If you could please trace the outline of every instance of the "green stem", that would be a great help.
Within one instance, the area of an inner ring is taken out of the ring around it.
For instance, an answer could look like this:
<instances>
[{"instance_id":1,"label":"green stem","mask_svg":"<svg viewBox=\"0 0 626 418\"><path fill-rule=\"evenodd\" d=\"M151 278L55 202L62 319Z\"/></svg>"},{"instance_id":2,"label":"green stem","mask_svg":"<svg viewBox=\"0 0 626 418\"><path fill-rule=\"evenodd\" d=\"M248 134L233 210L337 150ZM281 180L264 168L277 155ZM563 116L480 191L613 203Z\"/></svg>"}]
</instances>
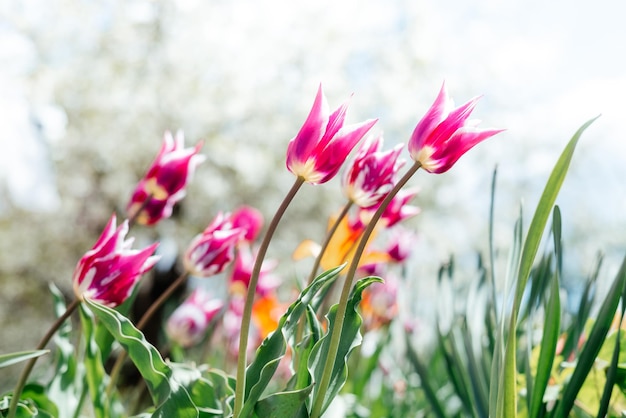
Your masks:
<instances>
[{"instance_id":1,"label":"green stem","mask_svg":"<svg viewBox=\"0 0 626 418\"><path fill-rule=\"evenodd\" d=\"M141 331L143 328L156 312L171 296L181 285L185 283L189 275L188 271L185 271L155 300L144 314L136 325L136 328ZM111 370L109 383L106 390L107 398L111 399L113 388L115 387L125 359L127 355L126 351L122 351L117 358Z\"/></svg>"},{"instance_id":2,"label":"green stem","mask_svg":"<svg viewBox=\"0 0 626 418\"><path fill-rule=\"evenodd\" d=\"M323 257L329 245L331 240L345 216L346 216L353 204L351 199L344 207L327 233L325 240L320 249L319 253L316 257L314 263L307 281L307 286L311 284L315 278ZM296 333L295 340L296 344L301 341L303 335L306 322L305 317L299 321ZM298 353L295 354L294 360L296 371L300 360Z\"/></svg>"},{"instance_id":3,"label":"green stem","mask_svg":"<svg viewBox=\"0 0 626 418\"><path fill-rule=\"evenodd\" d=\"M234 403L234 418L238 418L244 403L245 387L245 375L247 348L253 303L255 298L257 285L261 269L262 264L270 242L280 220L297 192L305 181L303 177L298 177L290 190L276 212L270 224L258 251L248 287L244 308L242 316L237 364L237 370L235 396Z\"/></svg>"},{"instance_id":4,"label":"green stem","mask_svg":"<svg viewBox=\"0 0 626 418\"><path fill-rule=\"evenodd\" d=\"M7 417L10 418L14 418L16 413L19 400L25 385L30 374L38 358L38 356L29 360L21 374L17 383L14 389ZM36 350L43 350L45 347L67 318L68 319L80 304L80 300L76 299L66 308L66 311L55 321L39 343Z\"/></svg>"},{"instance_id":5,"label":"green stem","mask_svg":"<svg viewBox=\"0 0 626 418\"><path fill-rule=\"evenodd\" d=\"M398 182L383 201L373 216L366 229L360 239L359 244L352 259L342 290L336 313L334 324L330 332L330 343L323 370L322 376L319 383L317 395L314 401L310 417L313 418L319 418L323 411L325 394L328 389L332 373L338 350L350 292L359 262L368 241L378 221L386 209L393 198L422 165L417 161Z\"/></svg>"}]
</instances>

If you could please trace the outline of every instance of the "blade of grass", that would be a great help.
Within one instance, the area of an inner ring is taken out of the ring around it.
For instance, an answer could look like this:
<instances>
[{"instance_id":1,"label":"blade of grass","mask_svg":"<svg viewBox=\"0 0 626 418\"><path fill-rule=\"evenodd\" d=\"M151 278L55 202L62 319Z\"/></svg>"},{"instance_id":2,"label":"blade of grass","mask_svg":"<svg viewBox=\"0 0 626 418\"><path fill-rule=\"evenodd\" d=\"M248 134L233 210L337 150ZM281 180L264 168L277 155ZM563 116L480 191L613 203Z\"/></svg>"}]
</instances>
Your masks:
<instances>
[{"instance_id":1,"label":"blade of grass","mask_svg":"<svg viewBox=\"0 0 626 418\"><path fill-rule=\"evenodd\" d=\"M556 258L557 267L552 282L549 300L546 307L544 325L539 357L533 391L528 393L530 397L529 416L533 417L539 416L539 412L543 403L543 397L549 381L556 352L557 342L559 337L561 309L559 293L559 283L560 269L562 257L561 238L561 219L559 207L555 206L553 213L553 225L554 251Z\"/></svg>"},{"instance_id":2,"label":"blade of grass","mask_svg":"<svg viewBox=\"0 0 626 418\"><path fill-rule=\"evenodd\" d=\"M433 409L433 414L439 418L445 418L446 416L444 409L439 400L434 389L432 387L430 383L431 381L428 375L428 372L426 367L419 359L409 340L408 334L406 335L407 353L409 361L420 378L420 383L426 397Z\"/></svg>"},{"instance_id":3,"label":"blade of grass","mask_svg":"<svg viewBox=\"0 0 626 418\"><path fill-rule=\"evenodd\" d=\"M568 416L574 405L576 397L592 367L609 330L626 284L626 257L625 257L619 271L609 292L601 307L587 341L584 346L580 355L576 366L568 384L564 389L561 401L557 405L553 417L563 417Z\"/></svg>"},{"instance_id":4,"label":"blade of grass","mask_svg":"<svg viewBox=\"0 0 626 418\"><path fill-rule=\"evenodd\" d=\"M504 363L504 384L502 388L504 392L502 417L513 418L517 416L516 360L516 327L522 299L533 263L535 259L549 216L567 172L577 144L582 134L588 126L595 121L597 117L590 120L581 126L568 143L554 167L538 203L525 240L518 269L516 290L510 319L509 330L505 352Z\"/></svg>"},{"instance_id":5,"label":"blade of grass","mask_svg":"<svg viewBox=\"0 0 626 418\"><path fill-rule=\"evenodd\" d=\"M501 389L504 383L503 361L505 350L505 330L506 318L505 314L507 305L508 297L512 291L513 279L516 269L519 264L519 258L521 253L522 241L522 216L520 207L520 213L514 227L514 237L507 264L507 271L505 276L504 295L500 312L500 318L497 331L495 348L491 366L491 381L489 397L489 417L496 417L502 416L504 406L504 391Z\"/></svg>"}]
</instances>

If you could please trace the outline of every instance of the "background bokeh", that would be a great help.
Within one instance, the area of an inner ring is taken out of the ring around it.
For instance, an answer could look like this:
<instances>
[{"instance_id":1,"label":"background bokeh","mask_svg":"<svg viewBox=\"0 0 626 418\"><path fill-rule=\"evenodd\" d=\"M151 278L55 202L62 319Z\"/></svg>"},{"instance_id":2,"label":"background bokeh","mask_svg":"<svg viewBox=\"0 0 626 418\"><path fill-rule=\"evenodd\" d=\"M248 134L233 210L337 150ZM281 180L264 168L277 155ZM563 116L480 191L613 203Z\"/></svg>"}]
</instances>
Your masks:
<instances>
[{"instance_id":1,"label":"background bokeh","mask_svg":"<svg viewBox=\"0 0 626 418\"><path fill-rule=\"evenodd\" d=\"M505 255L521 202L527 220L550 170L566 141L583 122L601 113L602 117L584 134L559 200L564 216L567 282L574 290L578 278L590 271L597 251L607 254L603 277L610 277L624 251L626 154L623 122L626 111L626 56L621 52L626 39L625 4L618 1L493 1L370 0L366 1L203 0L3 0L0 4L0 300L0 353L33 347L52 320L47 282L52 281L70 295L72 271L77 260L93 243L113 210L121 214L133 187L158 151L164 130L184 129L189 146L203 139L207 161L201 165L176 217L152 230L134 229L139 244L163 237L181 248L218 213L244 203L258 207L269 218L293 180L283 164L286 145L305 119L320 81L333 107L354 93L348 115L349 121L380 117L375 131L384 133L388 146L406 141L419 118L432 102L444 78L457 104L482 93L475 115L487 126L508 128L506 132L478 146L448 173L436 177L422 172L411 181L422 190L416 202L424 211L408 225L420 233L409 273L415 277L410 292L418 295L431 293L438 265L454 253L460 265L474 265L476 252L485 250L491 173L497 164L496 244ZM321 239L326 217L344 204L337 180L300 194L287 214L269 255L275 258L287 255L302 238ZM427 317L430 306L425 298L412 307ZM281 268L287 276L294 269L286 262Z\"/></svg>"}]
</instances>

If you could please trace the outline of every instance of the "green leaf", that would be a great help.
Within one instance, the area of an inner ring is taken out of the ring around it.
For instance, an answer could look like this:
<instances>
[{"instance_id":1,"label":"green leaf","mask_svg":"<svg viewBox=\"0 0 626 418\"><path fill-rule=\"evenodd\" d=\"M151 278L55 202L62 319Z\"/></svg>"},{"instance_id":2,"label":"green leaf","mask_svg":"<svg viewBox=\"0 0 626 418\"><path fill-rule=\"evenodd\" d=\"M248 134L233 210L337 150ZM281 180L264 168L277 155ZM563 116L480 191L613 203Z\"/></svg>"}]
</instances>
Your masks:
<instances>
[{"instance_id":1,"label":"green leaf","mask_svg":"<svg viewBox=\"0 0 626 418\"><path fill-rule=\"evenodd\" d=\"M552 171L533 216L523 247L517 275L517 282L510 322L504 360L503 411L503 416L512 418L517 416L516 362L516 331L517 321L524 292L547 222L562 184L566 175L578 141L587 127L597 119L597 117L583 124L574 135L565 148Z\"/></svg>"},{"instance_id":2,"label":"green leaf","mask_svg":"<svg viewBox=\"0 0 626 418\"><path fill-rule=\"evenodd\" d=\"M560 322L561 310L559 294L559 278L562 262L561 233L561 217L559 208L555 205L553 215L553 227L554 251L556 259L557 268L553 277L549 300L546 307L545 314L543 332L537 369L532 393L530 395L529 416L534 417L539 416L539 412L542 406L544 394L547 387L552 370L560 329Z\"/></svg>"},{"instance_id":3,"label":"green leaf","mask_svg":"<svg viewBox=\"0 0 626 418\"><path fill-rule=\"evenodd\" d=\"M420 379L420 385L423 390L425 395L433 410L433 415L439 418L444 418L447 416L444 409L439 400L434 389L431 384L431 379L428 372L428 368L421 362L411 343L408 334L406 336L407 352L407 356L410 363Z\"/></svg>"},{"instance_id":4,"label":"green leaf","mask_svg":"<svg viewBox=\"0 0 626 418\"><path fill-rule=\"evenodd\" d=\"M229 416L230 410L227 404L227 399L234 393L229 385L227 376L218 374L215 370L208 371L206 366L196 366L193 364L169 363L173 373L173 378L184 387L199 410L199 417L201 418Z\"/></svg>"},{"instance_id":5,"label":"green leaf","mask_svg":"<svg viewBox=\"0 0 626 418\"><path fill-rule=\"evenodd\" d=\"M613 388L617 380L618 368L618 362L620 355L620 335L622 331L621 328L624 314L624 310L622 308L622 314L619 321L616 340L615 342L613 354L609 367L606 373L606 382L598 411L597 417L600 418L607 416Z\"/></svg>"},{"instance_id":6,"label":"green leaf","mask_svg":"<svg viewBox=\"0 0 626 418\"><path fill-rule=\"evenodd\" d=\"M57 416L49 412L39 408L33 401L29 400L19 400L17 408L15 418L56 418ZM0 416L5 417L8 412L9 407L11 399L11 396L5 396L0 399Z\"/></svg>"},{"instance_id":7,"label":"green leaf","mask_svg":"<svg viewBox=\"0 0 626 418\"><path fill-rule=\"evenodd\" d=\"M80 310L80 316L85 342L85 356L84 360L86 380L96 417L101 418L106 418L113 417L111 410L106 391L109 380L109 376L106 373L102 361L100 349L95 339L95 330L94 317L92 312L81 305Z\"/></svg>"},{"instance_id":8,"label":"green leaf","mask_svg":"<svg viewBox=\"0 0 626 418\"><path fill-rule=\"evenodd\" d=\"M618 304L626 285L626 256L608 294L601 307L589 336L581 352L576 366L568 384L564 389L561 401L557 404L556 411L553 416L558 417L563 417L568 416L574 405L575 400L601 349L612 322L618 306Z\"/></svg>"},{"instance_id":9,"label":"green leaf","mask_svg":"<svg viewBox=\"0 0 626 418\"><path fill-rule=\"evenodd\" d=\"M162 358L158 350L147 341L142 333L125 317L115 310L86 299L85 302L94 314L115 338L127 351L131 359L145 380L154 403L157 408L153 415L155 417L170 417L174 416L182 418L193 417L198 417L198 411L184 387L171 377L172 371Z\"/></svg>"},{"instance_id":10,"label":"green leaf","mask_svg":"<svg viewBox=\"0 0 626 418\"><path fill-rule=\"evenodd\" d=\"M498 382L490 384L489 403L490 417L499 417L504 416L504 395L505 391L502 389L505 383L504 369L503 365L506 345L505 340L506 336L505 331L506 320L505 319L505 311L506 303L502 303L500 318L496 335L496 344L491 366L491 382ZM520 213L518 218L515 222L513 243L509 255L507 265L507 272L505 277L504 294L506 299L511 292L514 281L513 278L518 265L521 252L522 242L522 216L520 207Z\"/></svg>"},{"instance_id":11,"label":"green leaf","mask_svg":"<svg viewBox=\"0 0 626 418\"><path fill-rule=\"evenodd\" d=\"M320 275L306 288L302 292L296 301L291 305L280 319L276 330L265 339L257 350L254 361L249 365L246 371L246 381L245 400L240 415L242 417L249 417L255 409L257 403L275 372L280 361L286 352L287 342L295 333L299 319L306 310L318 291L326 284L334 280L345 265L324 272Z\"/></svg>"},{"instance_id":12,"label":"green leaf","mask_svg":"<svg viewBox=\"0 0 626 418\"><path fill-rule=\"evenodd\" d=\"M16 352L7 354L0 355L0 368L6 367L29 359L39 357L43 355L48 354L51 350L33 350L29 351Z\"/></svg>"},{"instance_id":13,"label":"green leaf","mask_svg":"<svg viewBox=\"0 0 626 418\"><path fill-rule=\"evenodd\" d=\"M296 364L297 369L295 374L288 384L286 389L293 390L304 389L310 385L312 379L308 369L308 360L313 348L322 336L322 328L316 314L315 307L311 304L307 305L306 318L306 325L309 332L303 336L301 342L290 345L294 353L297 353L297 358L303 359Z\"/></svg>"},{"instance_id":14,"label":"green leaf","mask_svg":"<svg viewBox=\"0 0 626 418\"><path fill-rule=\"evenodd\" d=\"M346 381L348 372L347 367L347 359L351 351L361 343L362 338L359 332L362 320L356 309L362 298L362 293L370 284L383 282L379 277L366 277L356 283L348 300L336 359L334 363L328 388L324 397L321 411L324 412ZM319 382L322 376L330 343L329 333L326 333L314 347L309 360L309 369L314 377L314 382ZM336 303L330 310L327 316L328 322L328 329L332 331L338 305ZM318 395L316 385L312 392L314 400Z\"/></svg>"},{"instance_id":15,"label":"green leaf","mask_svg":"<svg viewBox=\"0 0 626 418\"><path fill-rule=\"evenodd\" d=\"M66 320L54 335L53 340L55 348L54 353L55 358L54 373L50 381L47 386L47 394L49 398L54 400L58 408L58 416L63 417L68 417L73 416L80 407L80 403L83 398L82 394L85 389L84 384L84 369L79 366L72 340L72 321ZM62 316L66 311L65 297L57 287L52 282L49 286L53 299L54 310L57 318Z\"/></svg>"},{"instance_id":16,"label":"green leaf","mask_svg":"<svg viewBox=\"0 0 626 418\"><path fill-rule=\"evenodd\" d=\"M266 397L258 402L255 407L255 417L262 418L269 417L292 418L308 418L308 413L304 404L313 386L311 385L306 388L290 391L279 392Z\"/></svg>"}]
</instances>

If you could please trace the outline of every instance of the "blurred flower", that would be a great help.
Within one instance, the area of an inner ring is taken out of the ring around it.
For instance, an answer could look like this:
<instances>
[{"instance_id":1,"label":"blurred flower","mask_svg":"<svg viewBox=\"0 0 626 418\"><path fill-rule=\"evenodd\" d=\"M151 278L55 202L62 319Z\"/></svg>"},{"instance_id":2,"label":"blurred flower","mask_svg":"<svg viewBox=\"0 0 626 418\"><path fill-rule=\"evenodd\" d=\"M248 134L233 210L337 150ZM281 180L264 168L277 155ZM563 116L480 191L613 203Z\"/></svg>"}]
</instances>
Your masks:
<instances>
[{"instance_id":1,"label":"blurred flower","mask_svg":"<svg viewBox=\"0 0 626 418\"><path fill-rule=\"evenodd\" d=\"M210 225L200 234L193 239L183 257L183 262L186 270L192 275L200 277L208 277L221 273L230 262L232 262L235 256L235 246L241 241L245 234L245 230L241 228L234 228L229 217L219 213Z\"/></svg>"},{"instance_id":2,"label":"blurred flower","mask_svg":"<svg viewBox=\"0 0 626 418\"><path fill-rule=\"evenodd\" d=\"M359 220L351 220L345 216L341 221L331 239L326 250L322 256L320 263L321 267L326 270L336 267L345 262L350 262L354 254L360 238L364 230L364 224ZM374 231L368 240L368 244L359 262L359 266L363 266L375 263L383 263L388 261L389 257L385 252L377 251L373 251L368 248L370 244L376 237L376 231ZM310 240L305 240L299 244L293 254L293 258L297 260L310 256L317 257L320 250L320 245ZM336 222L336 217L332 216L329 220L329 226Z\"/></svg>"},{"instance_id":3,"label":"blurred flower","mask_svg":"<svg viewBox=\"0 0 626 418\"><path fill-rule=\"evenodd\" d=\"M234 228L241 228L245 230L244 240L250 242L254 241L257 237L263 225L263 217L260 211L252 207L244 205L238 208L230 217Z\"/></svg>"},{"instance_id":4,"label":"blurred flower","mask_svg":"<svg viewBox=\"0 0 626 418\"><path fill-rule=\"evenodd\" d=\"M158 244L155 243L141 250L131 250L133 238L125 239L129 227L127 219L116 229L116 216L112 215L104 230L92 249L81 258L74 271L73 278L73 286L75 295L81 300L86 298L111 307L115 307L121 304L129 297L142 274L151 269L160 257L153 254Z\"/></svg>"},{"instance_id":5,"label":"blurred flower","mask_svg":"<svg viewBox=\"0 0 626 418\"><path fill-rule=\"evenodd\" d=\"M320 85L312 108L304 124L296 136L288 144L286 164L288 169L295 175L303 178L307 182L313 184L320 184L326 182L334 177L354 147L377 121L372 119L356 124L344 126L344 121L348 103L344 103L331 114L329 110L327 102Z\"/></svg>"},{"instance_id":6,"label":"blurred flower","mask_svg":"<svg viewBox=\"0 0 626 418\"><path fill-rule=\"evenodd\" d=\"M184 136L182 131L177 131L175 139L168 130L164 135L163 144L157 156L144 177L138 184L127 206L127 211L129 218L135 217L137 223L145 225L153 225L165 218L171 216L174 205L185 196L185 189L193 174L197 165L204 161L205 157L198 154L203 144L199 142L194 148L184 148Z\"/></svg>"},{"instance_id":7,"label":"blurred flower","mask_svg":"<svg viewBox=\"0 0 626 418\"><path fill-rule=\"evenodd\" d=\"M278 299L274 293L269 293L257 299L253 306L252 319L257 328L259 337L263 339L271 332L276 329L280 318L287 308L284 304L279 303Z\"/></svg>"},{"instance_id":8,"label":"blurred flower","mask_svg":"<svg viewBox=\"0 0 626 418\"><path fill-rule=\"evenodd\" d=\"M249 284L256 257L249 245L243 243L239 245L231 275L230 282L231 293L239 293L245 295L247 289ZM276 289L280 283L280 279L270 272L277 266L276 260L264 260L262 264L256 289L256 293L261 296L265 295L270 292Z\"/></svg>"},{"instance_id":9,"label":"blurred flower","mask_svg":"<svg viewBox=\"0 0 626 418\"><path fill-rule=\"evenodd\" d=\"M379 223L388 228L392 227L398 223L416 215L420 213L419 207L408 205L408 204L418 193L418 189L402 189L395 195L381 216L381 220ZM374 207L363 209L360 212L359 218L363 224L367 225L378 207L374 206Z\"/></svg>"},{"instance_id":10,"label":"blurred flower","mask_svg":"<svg viewBox=\"0 0 626 418\"><path fill-rule=\"evenodd\" d=\"M358 206L366 208L380 203L394 186L396 173L404 164L404 160L397 160L404 145L399 144L391 150L385 152L381 151L384 139L380 136L372 140L368 140L362 145L351 166L347 169L343 178L343 190L347 197Z\"/></svg>"},{"instance_id":11,"label":"blurred flower","mask_svg":"<svg viewBox=\"0 0 626 418\"><path fill-rule=\"evenodd\" d=\"M196 288L191 294L172 314L167 321L166 332L171 339L183 347L190 347L200 342L204 337L211 320L217 315L224 305L222 301L200 288Z\"/></svg>"},{"instance_id":12,"label":"blurred flower","mask_svg":"<svg viewBox=\"0 0 626 418\"><path fill-rule=\"evenodd\" d=\"M468 119L476 104L478 97L472 99L460 107L454 108L453 100L449 97L444 83L434 103L416 126L408 144L409 153L414 160L420 163L422 168L431 173L443 173L450 169L463 154L480 142L502 131L502 129L482 129L476 128L480 121Z\"/></svg>"},{"instance_id":13,"label":"blurred flower","mask_svg":"<svg viewBox=\"0 0 626 418\"><path fill-rule=\"evenodd\" d=\"M368 287L363 293L363 298L360 305L363 319L363 323L366 330L371 330L379 328L390 323L393 318L397 315L398 311L397 301L398 281L396 277L391 274L387 274L383 283L375 283Z\"/></svg>"},{"instance_id":14,"label":"blurred flower","mask_svg":"<svg viewBox=\"0 0 626 418\"><path fill-rule=\"evenodd\" d=\"M254 352L263 339L271 332L275 330L281 315L286 311L286 306L280 303L274 293L256 299L253 305L251 326L247 345L250 355ZM238 349L240 334L241 323L243 312L245 295L235 294L231 296L227 311L225 312L223 326L224 335L227 341L227 348L230 355L236 358L238 354Z\"/></svg>"},{"instance_id":15,"label":"blurred flower","mask_svg":"<svg viewBox=\"0 0 626 418\"><path fill-rule=\"evenodd\" d=\"M390 245L386 248L391 260L398 263L401 263L408 259L414 242L415 242L416 237L415 233L405 228L398 226L391 231Z\"/></svg>"}]
</instances>

